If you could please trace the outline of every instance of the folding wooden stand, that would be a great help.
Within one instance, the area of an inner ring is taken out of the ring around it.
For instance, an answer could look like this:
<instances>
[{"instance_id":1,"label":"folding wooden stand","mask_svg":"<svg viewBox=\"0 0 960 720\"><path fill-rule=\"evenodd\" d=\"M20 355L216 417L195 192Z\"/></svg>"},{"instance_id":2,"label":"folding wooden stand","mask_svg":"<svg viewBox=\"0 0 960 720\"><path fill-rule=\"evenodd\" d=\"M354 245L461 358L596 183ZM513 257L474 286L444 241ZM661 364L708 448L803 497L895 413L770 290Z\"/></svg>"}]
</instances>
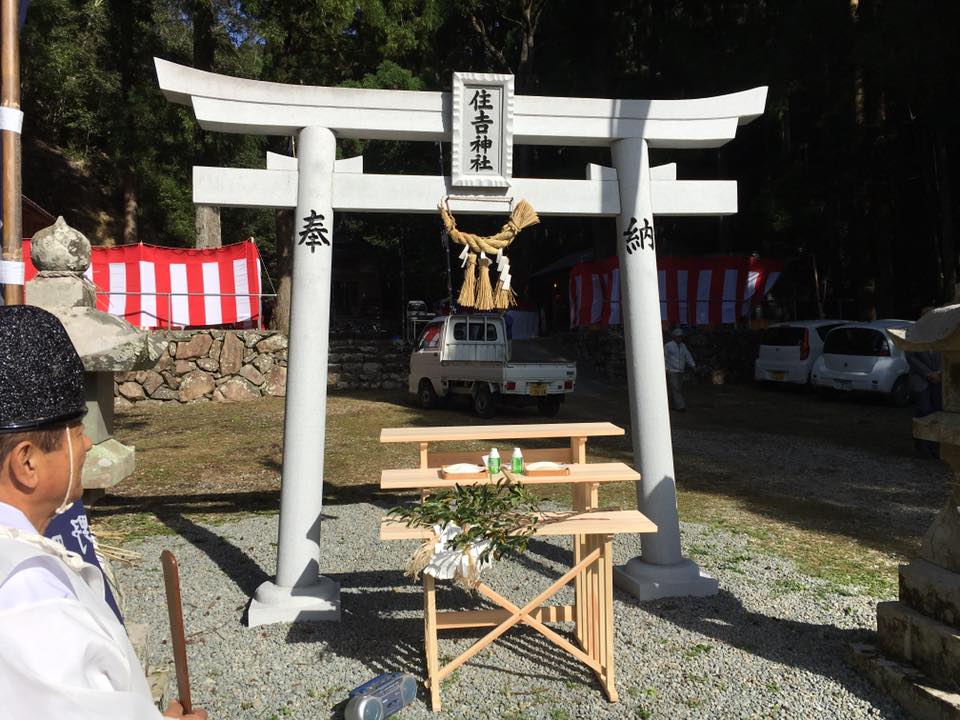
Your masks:
<instances>
[{"instance_id":1,"label":"folding wooden stand","mask_svg":"<svg viewBox=\"0 0 960 720\"><path fill-rule=\"evenodd\" d=\"M478 591L502 609L437 612L435 578L423 575L425 645L427 680L434 711L441 710L440 687L443 679L519 622L532 627L593 670L611 703L618 700L614 682L613 585L612 537L617 533L656 533L656 525L638 511L598 511L599 483L641 480L636 470L622 463L586 463L586 445L589 437L624 435L623 429L607 422L382 429L381 443L414 443L419 449L419 468L384 470L381 476L381 490L418 489L424 497L439 488L496 482L500 476L466 480L443 478L438 469L443 465L479 461L479 452L436 452L429 449L429 443L471 440L527 439L532 440L564 439L566 447L524 449L526 462L545 460L569 464L568 475L528 477L505 470L502 474L512 482L527 484L569 484L573 492L573 513L542 513L537 524L537 536L573 536L573 567L536 597L520 607L481 582ZM442 668L438 667L438 631L480 627L494 628L469 649ZM430 529L409 526L386 518L381 525L382 540L416 539L425 540L435 537ZM549 605L543 604L573 579L575 602L569 605ZM548 627L545 623L575 622L576 646Z\"/></svg>"},{"instance_id":2,"label":"folding wooden stand","mask_svg":"<svg viewBox=\"0 0 960 720\"><path fill-rule=\"evenodd\" d=\"M573 567L521 608L482 582L477 591L503 609L437 612L435 578L423 575L425 647L428 685L433 711L441 709L440 688L442 680L518 623L523 623L534 628L554 643L593 670L609 700L615 703L618 698L614 682L614 633L612 571L612 536L617 533L656 532L656 526L638 511L590 511L569 513L542 513L537 524L537 536L574 535L576 552ZM441 668L438 661L438 631L478 627L492 627L490 631L459 656ZM383 519L380 536L385 540L414 539L427 540L434 536L429 528L412 527L390 519ZM571 605L545 605L547 601L572 580L576 581L576 602ZM544 623L575 622L576 646Z\"/></svg>"}]
</instances>

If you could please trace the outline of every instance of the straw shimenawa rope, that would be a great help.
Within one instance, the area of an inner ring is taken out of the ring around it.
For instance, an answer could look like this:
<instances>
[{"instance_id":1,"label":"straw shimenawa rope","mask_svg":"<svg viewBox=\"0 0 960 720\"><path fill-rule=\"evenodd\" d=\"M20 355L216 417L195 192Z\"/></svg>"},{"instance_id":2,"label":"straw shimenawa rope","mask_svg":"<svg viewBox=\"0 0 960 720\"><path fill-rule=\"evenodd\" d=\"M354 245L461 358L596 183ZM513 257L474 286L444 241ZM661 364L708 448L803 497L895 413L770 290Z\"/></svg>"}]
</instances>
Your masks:
<instances>
[{"instance_id":1,"label":"straw shimenawa rope","mask_svg":"<svg viewBox=\"0 0 960 720\"><path fill-rule=\"evenodd\" d=\"M468 247L471 251L468 255L463 285L458 298L458 304L463 307L469 307L484 311L496 309L504 310L517 304L512 288L504 287L502 278L498 281L496 291L492 290L489 276L490 258L480 258L479 267L479 278L475 277L478 254L496 255L511 244L518 234L525 228L539 223L539 218L533 207L525 200L521 200L514 209L509 218L497 234L490 236L480 236L462 231L457 228L455 219L448 207L445 199L438 207L443 222L451 239L455 242Z\"/></svg>"},{"instance_id":2,"label":"straw shimenawa rope","mask_svg":"<svg viewBox=\"0 0 960 720\"><path fill-rule=\"evenodd\" d=\"M457 228L455 219L447 207L445 202L439 205L439 212L451 239L459 244L468 246L475 253L483 252L489 255L494 255L511 244L520 231L525 228L539 223L539 218L533 207L525 200L521 200L514 209L510 217L497 234L490 236L480 236L462 231Z\"/></svg>"}]
</instances>

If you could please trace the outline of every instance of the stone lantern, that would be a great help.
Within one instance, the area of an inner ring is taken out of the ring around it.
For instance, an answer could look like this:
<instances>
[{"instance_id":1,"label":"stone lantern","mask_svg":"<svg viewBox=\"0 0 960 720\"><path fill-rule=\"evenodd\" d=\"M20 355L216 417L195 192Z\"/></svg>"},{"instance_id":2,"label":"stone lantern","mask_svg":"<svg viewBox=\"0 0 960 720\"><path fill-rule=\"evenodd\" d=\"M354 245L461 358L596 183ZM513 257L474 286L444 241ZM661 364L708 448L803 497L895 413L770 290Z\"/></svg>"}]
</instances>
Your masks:
<instances>
[{"instance_id":1,"label":"stone lantern","mask_svg":"<svg viewBox=\"0 0 960 720\"><path fill-rule=\"evenodd\" d=\"M90 264L91 246L87 238L58 217L55 224L36 233L31 242L31 259L39 274L25 285L26 302L44 308L60 319L80 356L85 370L85 388L88 412L84 420L84 428L94 445L84 464L82 480L87 502L133 473L135 465L135 448L123 445L112 437L114 413L113 373L151 368L164 349L165 343L136 328L125 320L96 309L96 287L82 275Z\"/></svg>"},{"instance_id":2,"label":"stone lantern","mask_svg":"<svg viewBox=\"0 0 960 720\"><path fill-rule=\"evenodd\" d=\"M950 497L923 537L919 557L899 569L899 600L879 603L877 609L878 649L868 645L852 646L852 659L875 683L888 692L915 717L941 720L960 720L960 555L960 304L933 310L908 329L890 331L897 346L906 351L932 351L941 353L942 367L943 411L914 420L913 433L916 438L940 443L941 456L954 472Z\"/></svg>"}]
</instances>

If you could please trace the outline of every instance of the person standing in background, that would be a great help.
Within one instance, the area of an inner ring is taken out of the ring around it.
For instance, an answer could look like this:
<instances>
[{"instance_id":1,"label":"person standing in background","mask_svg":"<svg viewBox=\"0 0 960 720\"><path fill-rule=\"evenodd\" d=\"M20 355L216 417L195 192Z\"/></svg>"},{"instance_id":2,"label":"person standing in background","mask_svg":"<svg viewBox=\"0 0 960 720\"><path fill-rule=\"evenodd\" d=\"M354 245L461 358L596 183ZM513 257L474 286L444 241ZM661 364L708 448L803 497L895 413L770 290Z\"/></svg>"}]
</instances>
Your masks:
<instances>
[{"instance_id":1,"label":"person standing in background","mask_svg":"<svg viewBox=\"0 0 960 720\"><path fill-rule=\"evenodd\" d=\"M696 367L694 360L684 341L684 334L682 328L675 328L671 334L671 339L665 344L664 349L668 391L671 408L678 412L685 412L686 404L682 392L682 384L684 372L688 367L692 369Z\"/></svg>"}]
</instances>

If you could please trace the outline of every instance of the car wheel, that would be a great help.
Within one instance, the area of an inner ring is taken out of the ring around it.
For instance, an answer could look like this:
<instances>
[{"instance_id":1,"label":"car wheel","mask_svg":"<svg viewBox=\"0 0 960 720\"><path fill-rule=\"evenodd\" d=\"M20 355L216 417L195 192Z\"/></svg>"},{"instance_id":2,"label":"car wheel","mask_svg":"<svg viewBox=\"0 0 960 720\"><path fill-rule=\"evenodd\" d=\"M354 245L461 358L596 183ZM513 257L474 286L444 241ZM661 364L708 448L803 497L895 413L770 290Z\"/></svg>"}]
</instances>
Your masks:
<instances>
[{"instance_id":1,"label":"car wheel","mask_svg":"<svg viewBox=\"0 0 960 720\"><path fill-rule=\"evenodd\" d=\"M538 398L537 405L540 415L551 418L557 416L560 410L561 403L559 397L553 396L548 396L544 397Z\"/></svg>"},{"instance_id":2,"label":"car wheel","mask_svg":"<svg viewBox=\"0 0 960 720\"><path fill-rule=\"evenodd\" d=\"M890 397L893 404L898 407L903 407L910 403L911 395L907 379L906 377L900 377L895 382L891 390Z\"/></svg>"},{"instance_id":3,"label":"car wheel","mask_svg":"<svg viewBox=\"0 0 960 720\"><path fill-rule=\"evenodd\" d=\"M487 383L480 383L474 394L473 398L474 410L477 415L483 418L492 418L496 413L496 406L494 397Z\"/></svg>"},{"instance_id":4,"label":"car wheel","mask_svg":"<svg viewBox=\"0 0 960 720\"><path fill-rule=\"evenodd\" d=\"M420 382L418 388L418 396L419 402L422 408L427 409L435 408L438 404L439 399L429 379L423 378Z\"/></svg>"}]
</instances>

